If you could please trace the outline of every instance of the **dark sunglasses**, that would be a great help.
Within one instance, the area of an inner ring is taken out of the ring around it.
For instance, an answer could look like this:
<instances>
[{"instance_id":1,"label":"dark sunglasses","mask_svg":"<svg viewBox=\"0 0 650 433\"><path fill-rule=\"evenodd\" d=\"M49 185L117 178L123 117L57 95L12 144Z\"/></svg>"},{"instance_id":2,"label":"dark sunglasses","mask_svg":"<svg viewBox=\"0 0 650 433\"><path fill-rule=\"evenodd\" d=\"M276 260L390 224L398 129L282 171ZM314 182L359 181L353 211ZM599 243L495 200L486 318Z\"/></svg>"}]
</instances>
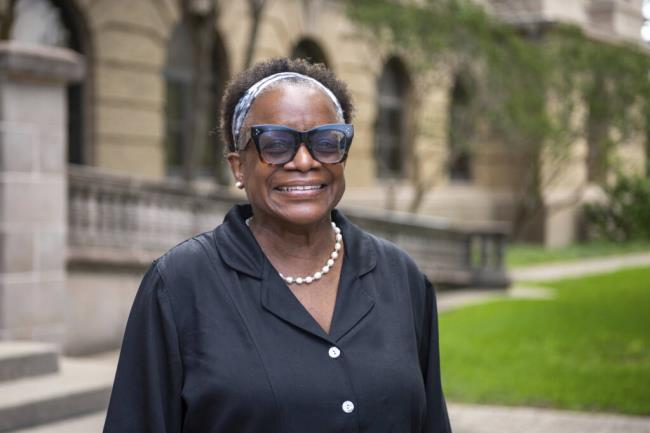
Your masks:
<instances>
[{"instance_id":1,"label":"dark sunglasses","mask_svg":"<svg viewBox=\"0 0 650 433\"><path fill-rule=\"evenodd\" d=\"M251 137L255 144L261 161L270 165L283 165L293 160L301 144L305 145L312 158L320 163L333 164L343 162L346 158L355 132L352 124L329 124L321 125L307 131L299 131L280 125L267 125L255 125L251 127Z\"/></svg>"}]
</instances>

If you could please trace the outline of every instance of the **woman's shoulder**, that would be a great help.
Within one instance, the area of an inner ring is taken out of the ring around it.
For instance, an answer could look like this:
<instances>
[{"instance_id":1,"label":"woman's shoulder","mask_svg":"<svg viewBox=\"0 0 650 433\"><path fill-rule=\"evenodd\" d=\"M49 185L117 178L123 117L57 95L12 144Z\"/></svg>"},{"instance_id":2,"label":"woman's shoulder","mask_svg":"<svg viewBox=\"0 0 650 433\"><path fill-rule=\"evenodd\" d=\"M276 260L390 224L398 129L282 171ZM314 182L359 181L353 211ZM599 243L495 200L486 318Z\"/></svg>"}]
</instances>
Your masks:
<instances>
[{"instance_id":1,"label":"woman's shoulder","mask_svg":"<svg viewBox=\"0 0 650 433\"><path fill-rule=\"evenodd\" d=\"M179 287L191 287L190 283L196 282L198 276L202 275L213 268L206 246L210 244L214 235L213 231L208 231L181 242L170 249L154 261L154 265L160 275L166 286L170 288Z\"/></svg>"},{"instance_id":2,"label":"woman's shoulder","mask_svg":"<svg viewBox=\"0 0 650 433\"><path fill-rule=\"evenodd\" d=\"M202 244L213 236L213 230L196 235L191 238L184 240L171 248L159 257L156 261L160 270L165 271L180 269L186 269L202 259L206 254Z\"/></svg>"}]
</instances>

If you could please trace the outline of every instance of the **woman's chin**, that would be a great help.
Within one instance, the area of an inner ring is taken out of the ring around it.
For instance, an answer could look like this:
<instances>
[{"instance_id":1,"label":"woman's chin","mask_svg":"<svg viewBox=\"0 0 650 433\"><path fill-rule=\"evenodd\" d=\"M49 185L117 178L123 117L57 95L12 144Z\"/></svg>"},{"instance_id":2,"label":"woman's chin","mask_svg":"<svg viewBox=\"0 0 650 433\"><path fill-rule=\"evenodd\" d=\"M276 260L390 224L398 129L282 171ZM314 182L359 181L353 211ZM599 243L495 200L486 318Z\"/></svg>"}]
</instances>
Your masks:
<instances>
[{"instance_id":1,"label":"woman's chin","mask_svg":"<svg viewBox=\"0 0 650 433\"><path fill-rule=\"evenodd\" d=\"M313 225L325 220L329 220L332 207L327 206L321 203L297 203L283 206L277 216L283 220L295 225L306 226Z\"/></svg>"}]
</instances>

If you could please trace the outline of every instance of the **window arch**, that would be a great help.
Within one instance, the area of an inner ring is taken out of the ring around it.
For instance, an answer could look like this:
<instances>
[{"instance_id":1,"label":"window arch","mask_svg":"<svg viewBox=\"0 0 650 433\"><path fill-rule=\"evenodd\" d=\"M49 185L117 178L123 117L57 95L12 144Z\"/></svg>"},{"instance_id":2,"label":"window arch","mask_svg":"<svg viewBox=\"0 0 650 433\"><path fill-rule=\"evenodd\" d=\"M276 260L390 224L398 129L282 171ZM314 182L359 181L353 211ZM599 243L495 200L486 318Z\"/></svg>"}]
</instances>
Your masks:
<instances>
[{"instance_id":1,"label":"window arch","mask_svg":"<svg viewBox=\"0 0 650 433\"><path fill-rule=\"evenodd\" d=\"M86 21L79 10L71 1L57 0L18 0L14 3L13 20L9 37L13 40L72 49L84 56L86 63L86 75L82 81L67 86L67 99L68 123L67 127L68 139L68 162L78 164L92 164L92 97L91 92L92 64L90 32L86 26Z\"/></svg>"},{"instance_id":2,"label":"window arch","mask_svg":"<svg viewBox=\"0 0 650 433\"><path fill-rule=\"evenodd\" d=\"M302 58L307 60L312 63L322 63L329 67L329 62L327 56L321 48L319 44L312 39L308 38L304 38L299 40L292 50L291 58Z\"/></svg>"},{"instance_id":3,"label":"window arch","mask_svg":"<svg viewBox=\"0 0 650 433\"><path fill-rule=\"evenodd\" d=\"M411 81L405 67L399 59L393 57L387 61L378 81L378 112L375 124L375 156L377 167L377 177L382 178L403 178L406 174L406 164L410 156L409 134L408 127L408 109L411 90Z\"/></svg>"},{"instance_id":4,"label":"window arch","mask_svg":"<svg viewBox=\"0 0 650 433\"><path fill-rule=\"evenodd\" d=\"M192 177L216 177L218 181L224 181L223 146L217 134L202 133L200 144L201 153L197 159L195 167L187 168L190 147L193 139L193 126L192 119L194 115L205 116L210 129L215 125L219 104L228 74L224 45L215 32L211 55L210 76L203 91L209 93L209 102L205 107L197 108L193 94L193 85L196 76L195 72L194 51L191 30L185 21L181 21L174 29L168 44L167 57L163 74L165 79L166 87L165 118L166 129L165 134L166 167L167 175L180 176L184 170L191 172ZM196 109L201 109L202 113L197 113Z\"/></svg>"},{"instance_id":5,"label":"window arch","mask_svg":"<svg viewBox=\"0 0 650 433\"><path fill-rule=\"evenodd\" d=\"M448 143L448 176L453 181L470 181L472 177L472 160L471 153L476 131L476 117L473 112L474 106L475 82L468 72L460 72L454 78L454 82L451 91L451 100L449 112Z\"/></svg>"}]
</instances>

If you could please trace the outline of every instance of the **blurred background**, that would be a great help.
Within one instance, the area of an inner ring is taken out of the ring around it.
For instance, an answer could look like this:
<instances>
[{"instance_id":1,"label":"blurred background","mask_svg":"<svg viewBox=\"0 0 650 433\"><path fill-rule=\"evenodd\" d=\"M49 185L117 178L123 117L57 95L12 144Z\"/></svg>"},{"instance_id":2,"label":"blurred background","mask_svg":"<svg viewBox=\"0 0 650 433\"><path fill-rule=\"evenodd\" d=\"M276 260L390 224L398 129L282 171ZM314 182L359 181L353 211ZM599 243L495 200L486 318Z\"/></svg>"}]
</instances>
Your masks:
<instances>
[{"instance_id":1,"label":"blurred background","mask_svg":"<svg viewBox=\"0 0 650 433\"><path fill-rule=\"evenodd\" d=\"M298 57L326 65L348 84L356 103L355 139L347 165L347 188L341 207L360 227L393 241L409 252L438 288L443 378L454 426L458 432L650 432L650 138L650 0L239 0L4 0L0 2L0 432L100 432L128 311L142 274L151 261L178 242L217 225L232 205L245 200L225 167L217 120L219 102L228 78L256 62L275 56Z\"/></svg>"}]
</instances>

